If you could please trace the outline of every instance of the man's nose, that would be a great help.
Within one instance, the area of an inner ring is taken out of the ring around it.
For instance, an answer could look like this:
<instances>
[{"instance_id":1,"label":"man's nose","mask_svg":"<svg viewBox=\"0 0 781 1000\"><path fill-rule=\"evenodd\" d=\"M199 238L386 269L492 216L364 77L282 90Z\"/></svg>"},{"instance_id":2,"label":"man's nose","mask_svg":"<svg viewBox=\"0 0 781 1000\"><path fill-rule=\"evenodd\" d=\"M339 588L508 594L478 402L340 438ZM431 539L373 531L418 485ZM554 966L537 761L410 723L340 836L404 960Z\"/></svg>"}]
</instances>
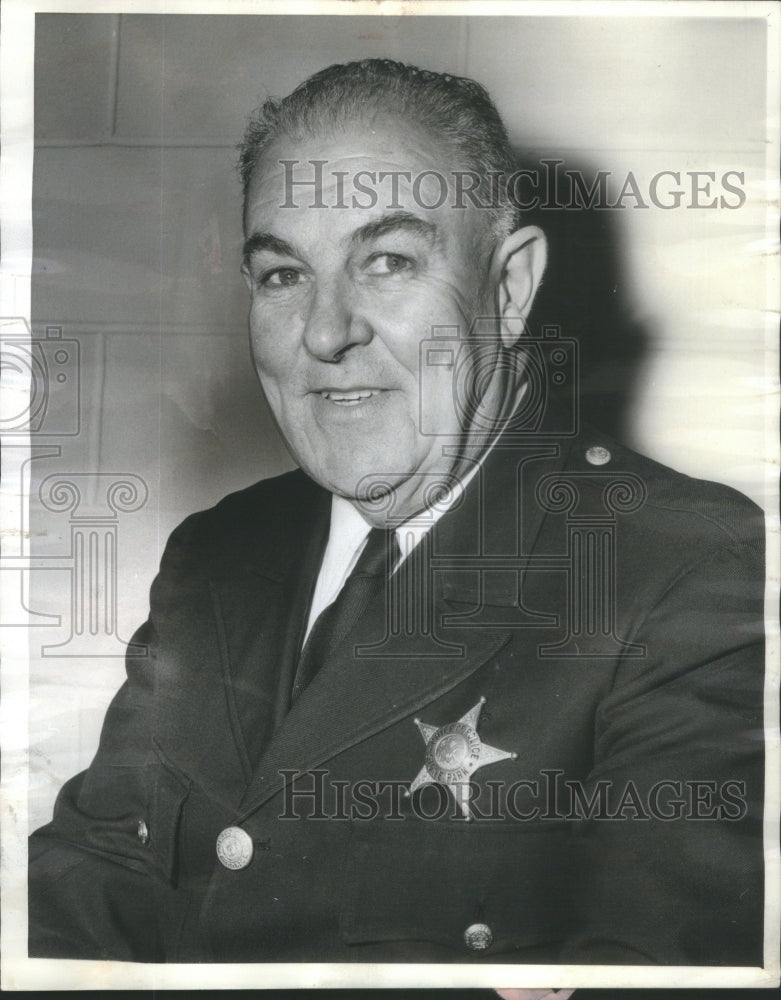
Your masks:
<instances>
[{"instance_id":1,"label":"man's nose","mask_svg":"<svg viewBox=\"0 0 781 1000\"><path fill-rule=\"evenodd\" d=\"M304 329L304 344L312 355L325 362L337 362L351 348L360 344L367 344L372 338L372 328L365 316L361 315L348 289L340 282L319 285L312 298Z\"/></svg>"}]
</instances>

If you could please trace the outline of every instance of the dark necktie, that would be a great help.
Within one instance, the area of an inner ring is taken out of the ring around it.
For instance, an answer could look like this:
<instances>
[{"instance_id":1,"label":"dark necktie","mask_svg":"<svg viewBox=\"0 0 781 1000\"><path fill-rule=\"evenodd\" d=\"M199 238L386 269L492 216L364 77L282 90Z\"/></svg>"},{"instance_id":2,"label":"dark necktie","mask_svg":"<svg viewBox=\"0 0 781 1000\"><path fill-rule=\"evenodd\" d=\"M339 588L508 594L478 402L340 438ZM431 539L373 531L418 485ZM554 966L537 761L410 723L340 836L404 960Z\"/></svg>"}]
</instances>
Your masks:
<instances>
[{"instance_id":1,"label":"dark necktie","mask_svg":"<svg viewBox=\"0 0 781 1000\"><path fill-rule=\"evenodd\" d=\"M365 546L335 601L321 612L313 626L301 652L291 697L291 703L295 701L336 647L341 643L365 610L374 596L382 592L383 587L398 559L399 551L395 531L373 528L369 532Z\"/></svg>"}]
</instances>

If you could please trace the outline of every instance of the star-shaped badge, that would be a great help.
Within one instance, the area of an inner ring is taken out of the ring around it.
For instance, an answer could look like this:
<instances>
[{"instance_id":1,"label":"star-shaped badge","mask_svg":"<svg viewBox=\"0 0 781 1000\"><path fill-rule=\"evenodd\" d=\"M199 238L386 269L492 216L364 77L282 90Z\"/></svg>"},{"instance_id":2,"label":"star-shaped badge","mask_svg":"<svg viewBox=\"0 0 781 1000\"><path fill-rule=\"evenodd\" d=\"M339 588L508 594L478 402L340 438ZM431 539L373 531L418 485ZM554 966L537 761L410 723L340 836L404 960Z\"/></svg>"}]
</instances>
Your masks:
<instances>
[{"instance_id":1,"label":"star-shaped badge","mask_svg":"<svg viewBox=\"0 0 781 1000\"><path fill-rule=\"evenodd\" d=\"M406 795L411 796L415 790L427 784L438 783L449 789L466 820L473 819L468 805L471 794L470 777L478 768L505 759L517 759L517 753L500 750L482 743L476 731L479 714L486 699L482 696L478 703L456 722L439 727L429 725L416 718L415 722L426 744L425 764L412 783Z\"/></svg>"}]
</instances>

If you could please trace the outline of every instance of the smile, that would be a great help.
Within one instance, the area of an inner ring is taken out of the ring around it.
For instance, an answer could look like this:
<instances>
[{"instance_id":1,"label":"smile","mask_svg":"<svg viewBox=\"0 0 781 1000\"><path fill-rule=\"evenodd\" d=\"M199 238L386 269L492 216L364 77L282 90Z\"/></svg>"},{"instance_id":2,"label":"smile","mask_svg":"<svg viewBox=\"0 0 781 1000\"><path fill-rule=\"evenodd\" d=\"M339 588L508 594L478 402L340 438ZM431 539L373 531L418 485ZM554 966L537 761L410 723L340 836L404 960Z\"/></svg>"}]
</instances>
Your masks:
<instances>
[{"instance_id":1,"label":"smile","mask_svg":"<svg viewBox=\"0 0 781 1000\"><path fill-rule=\"evenodd\" d=\"M363 388L352 390L323 390L319 393L322 397L333 403L344 406L354 406L359 404L364 401L380 394L383 390L372 388Z\"/></svg>"}]
</instances>

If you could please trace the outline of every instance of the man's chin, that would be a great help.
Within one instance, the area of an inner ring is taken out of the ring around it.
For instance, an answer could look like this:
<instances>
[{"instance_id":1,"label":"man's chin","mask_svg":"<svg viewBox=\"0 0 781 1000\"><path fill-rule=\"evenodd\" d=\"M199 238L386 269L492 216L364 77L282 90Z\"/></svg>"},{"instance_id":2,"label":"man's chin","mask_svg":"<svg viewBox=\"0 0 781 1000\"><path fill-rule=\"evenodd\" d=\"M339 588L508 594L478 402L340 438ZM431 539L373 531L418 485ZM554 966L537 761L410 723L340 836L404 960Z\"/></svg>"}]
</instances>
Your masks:
<instances>
[{"instance_id":1,"label":"man's chin","mask_svg":"<svg viewBox=\"0 0 781 1000\"><path fill-rule=\"evenodd\" d=\"M333 479L329 490L349 500L370 519L381 514L390 515L397 513L394 509L402 498L404 482L408 477L368 471L356 477L355 473L349 476Z\"/></svg>"},{"instance_id":2,"label":"man's chin","mask_svg":"<svg viewBox=\"0 0 781 1000\"><path fill-rule=\"evenodd\" d=\"M377 526L389 526L403 522L423 509L439 502L448 495L455 482L453 474L446 472L424 472L416 470L405 474L392 474L373 472L358 474L354 471L348 476L339 477L329 476L327 480L318 480L326 489L350 501L366 519Z\"/></svg>"},{"instance_id":3,"label":"man's chin","mask_svg":"<svg viewBox=\"0 0 781 1000\"><path fill-rule=\"evenodd\" d=\"M352 463L349 468L340 468L340 463L321 461L315 466L299 461L304 471L321 486L329 492L348 500L369 520L376 523L389 517L397 518L400 512L398 508L406 506L406 495L409 490L404 487L413 474L386 473L373 471L383 466L379 461L368 461L364 463Z\"/></svg>"}]
</instances>

